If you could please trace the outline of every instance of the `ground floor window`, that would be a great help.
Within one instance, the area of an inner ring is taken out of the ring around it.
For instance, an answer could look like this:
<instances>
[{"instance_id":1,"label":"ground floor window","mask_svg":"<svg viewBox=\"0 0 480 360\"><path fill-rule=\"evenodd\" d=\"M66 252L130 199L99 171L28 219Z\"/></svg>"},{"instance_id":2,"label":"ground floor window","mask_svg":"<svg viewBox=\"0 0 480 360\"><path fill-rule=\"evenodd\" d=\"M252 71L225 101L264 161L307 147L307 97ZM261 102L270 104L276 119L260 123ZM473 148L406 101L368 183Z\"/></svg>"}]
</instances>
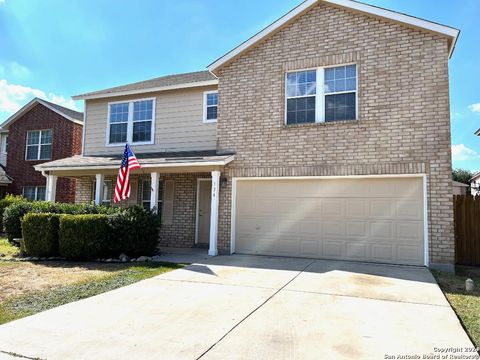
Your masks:
<instances>
[{"instance_id":1,"label":"ground floor window","mask_svg":"<svg viewBox=\"0 0 480 360\"><path fill-rule=\"evenodd\" d=\"M113 191L113 181L111 180L105 180L103 184L103 192L102 205L110 205L111 203ZM94 181L92 185L92 191L91 198L95 200L96 186L96 182Z\"/></svg>"},{"instance_id":2,"label":"ground floor window","mask_svg":"<svg viewBox=\"0 0 480 360\"><path fill-rule=\"evenodd\" d=\"M46 187L44 186L25 186L27 187L23 187L23 197L30 200L43 201L45 201L46 195Z\"/></svg>"},{"instance_id":3,"label":"ground floor window","mask_svg":"<svg viewBox=\"0 0 480 360\"><path fill-rule=\"evenodd\" d=\"M143 180L142 183L142 194L141 201L142 199L142 204L146 209L150 209L151 181L149 180ZM158 202L156 207L157 207L158 214L160 214L160 216L162 211L163 195L163 185L162 180L159 180L158 190Z\"/></svg>"}]
</instances>

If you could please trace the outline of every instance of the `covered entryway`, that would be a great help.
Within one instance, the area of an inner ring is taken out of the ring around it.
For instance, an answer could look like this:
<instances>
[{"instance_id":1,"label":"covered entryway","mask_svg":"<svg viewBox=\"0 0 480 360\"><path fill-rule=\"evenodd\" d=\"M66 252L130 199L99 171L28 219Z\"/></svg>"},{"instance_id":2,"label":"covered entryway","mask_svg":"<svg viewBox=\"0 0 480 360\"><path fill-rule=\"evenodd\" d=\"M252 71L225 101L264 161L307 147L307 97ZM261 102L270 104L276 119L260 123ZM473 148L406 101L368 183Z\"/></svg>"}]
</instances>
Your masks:
<instances>
[{"instance_id":1,"label":"covered entryway","mask_svg":"<svg viewBox=\"0 0 480 360\"><path fill-rule=\"evenodd\" d=\"M424 210L423 177L377 177L355 178L343 178L317 178L235 179L235 189L236 195L233 231L234 252L239 253L335 259L418 265L425 265L424 226Z\"/></svg>"}]
</instances>

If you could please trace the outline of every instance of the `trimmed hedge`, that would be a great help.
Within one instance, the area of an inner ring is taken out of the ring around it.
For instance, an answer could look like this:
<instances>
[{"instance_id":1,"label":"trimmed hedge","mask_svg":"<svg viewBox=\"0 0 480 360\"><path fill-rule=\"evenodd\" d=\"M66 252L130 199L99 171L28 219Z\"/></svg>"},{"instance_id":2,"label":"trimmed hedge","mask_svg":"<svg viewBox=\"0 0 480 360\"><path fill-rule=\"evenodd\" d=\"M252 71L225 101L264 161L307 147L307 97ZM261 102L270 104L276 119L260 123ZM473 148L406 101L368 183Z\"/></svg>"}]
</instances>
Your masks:
<instances>
[{"instance_id":1,"label":"trimmed hedge","mask_svg":"<svg viewBox=\"0 0 480 360\"><path fill-rule=\"evenodd\" d=\"M6 234L9 241L12 242L13 239L22 237L21 221L24 215L31 212L36 213L77 214L113 214L121 210L120 208L107 206L96 206L89 204L78 204L60 203L20 201L12 204L5 209L3 216L3 221Z\"/></svg>"},{"instance_id":2,"label":"trimmed hedge","mask_svg":"<svg viewBox=\"0 0 480 360\"><path fill-rule=\"evenodd\" d=\"M89 214L87 215L64 215L60 218L59 233L59 252L60 256L70 259L77 260L85 260L105 257L111 255L111 248L109 232L111 228L109 222L109 217L104 214Z\"/></svg>"},{"instance_id":3,"label":"trimmed hedge","mask_svg":"<svg viewBox=\"0 0 480 360\"><path fill-rule=\"evenodd\" d=\"M123 209L115 214L110 216L110 223L112 228L111 237L111 242L113 254L118 256L122 252L130 256L135 257L143 255L152 255L155 251L158 244L158 236L160 228L160 217L151 211L141 206L133 206Z\"/></svg>"},{"instance_id":4,"label":"trimmed hedge","mask_svg":"<svg viewBox=\"0 0 480 360\"><path fill-rule=\"evenodd\" d=\"M24 242L24 249L27 255L37 257L50 257L58 255L58 245L59 223L60 215L49 213L27 213L22 220L22 230Z\"/></svg>"},{"instance_id":5,"label":"trimmed hedge","mask_svg":"<svg viewBox=\"0 0 480 360\"><path fill-rule=\"evenodd\" d=\"M26 200L21 196L7 195L5 198L0 200L0 231L4 232L3 225L3 214L5 209L9 206L15 203L25 202Z\"/></svg>"}]
</instances>

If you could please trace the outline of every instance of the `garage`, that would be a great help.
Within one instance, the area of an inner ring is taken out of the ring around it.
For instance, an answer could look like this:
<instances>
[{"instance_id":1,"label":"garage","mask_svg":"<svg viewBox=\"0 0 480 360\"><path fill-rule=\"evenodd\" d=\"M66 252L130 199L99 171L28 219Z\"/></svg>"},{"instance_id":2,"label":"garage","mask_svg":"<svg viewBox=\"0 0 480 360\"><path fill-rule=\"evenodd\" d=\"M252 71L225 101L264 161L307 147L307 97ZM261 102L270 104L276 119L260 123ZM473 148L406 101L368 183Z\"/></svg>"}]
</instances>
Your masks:
<instances>
[{"instance_id":1,"label":"garage","mask_svg":"<svg viewBox=\"0 0 480 360\"><path fill-rule=\"evenodd\" d=\"M272 179L246 178L234 178L234 202L233 245L235 253L349 260L398 264L425 265L423 177L345 177L343 178L279 178Z\"/></svg>"}]
</instances>

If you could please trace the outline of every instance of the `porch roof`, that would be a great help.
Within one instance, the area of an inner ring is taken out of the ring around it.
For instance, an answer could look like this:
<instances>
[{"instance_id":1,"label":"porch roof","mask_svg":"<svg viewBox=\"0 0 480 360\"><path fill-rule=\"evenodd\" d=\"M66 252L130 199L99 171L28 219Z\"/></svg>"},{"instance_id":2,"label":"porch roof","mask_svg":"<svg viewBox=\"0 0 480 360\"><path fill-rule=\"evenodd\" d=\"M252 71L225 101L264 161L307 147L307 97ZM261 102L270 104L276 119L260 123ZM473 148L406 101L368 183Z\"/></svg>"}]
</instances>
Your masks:
<instances>
[{"instance_id":1,"label":"porch roof","mask_svg":"<svg viewBox=\"0 0 480 360\"><path fill-rule=\"evenodd\" d=\"M217 154L216 151L197 151L195 152L172 152L135 154L142 168L166 168L199 167L199 169L203 167L223 166L234 160L234 154ZM36 171L66 171L71 170L75 171L80 170L110 170L119 168L122 156L120 155L87 156L79 155L71 157L43 163L35 166Z\"/></svg>"}]
</instances>

